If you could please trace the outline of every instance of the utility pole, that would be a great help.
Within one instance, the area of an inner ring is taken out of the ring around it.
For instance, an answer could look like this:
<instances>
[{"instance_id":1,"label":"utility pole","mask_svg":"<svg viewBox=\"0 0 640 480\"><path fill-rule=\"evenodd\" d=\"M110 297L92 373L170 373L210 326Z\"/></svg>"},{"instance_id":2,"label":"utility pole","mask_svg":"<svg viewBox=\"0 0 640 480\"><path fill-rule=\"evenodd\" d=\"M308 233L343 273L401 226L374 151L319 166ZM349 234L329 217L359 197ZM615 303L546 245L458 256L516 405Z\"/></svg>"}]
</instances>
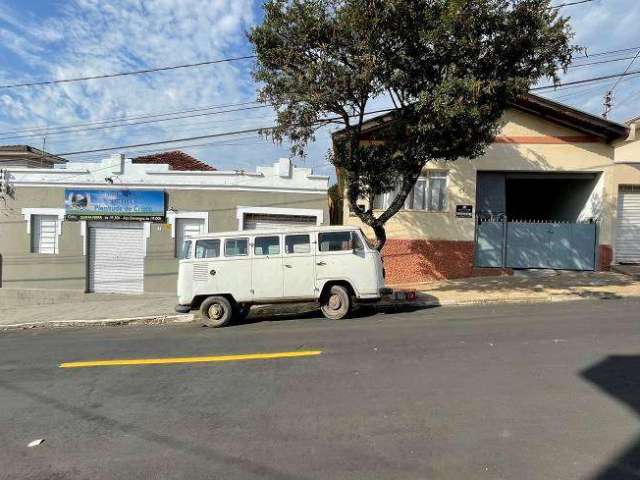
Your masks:
<instances>
[{"instance_id":1,"label":"utility pole","mask_svg":"<svg viewBox=\"0 0 640 480\"><path fill-rule=\"evenodd\" d=\"M603 106L603 110L602 117L606 119L608 115L612 109L613 99L613 92L614 91L611 90L607 91L604 97Z\"/></svg>"}]
</instances>

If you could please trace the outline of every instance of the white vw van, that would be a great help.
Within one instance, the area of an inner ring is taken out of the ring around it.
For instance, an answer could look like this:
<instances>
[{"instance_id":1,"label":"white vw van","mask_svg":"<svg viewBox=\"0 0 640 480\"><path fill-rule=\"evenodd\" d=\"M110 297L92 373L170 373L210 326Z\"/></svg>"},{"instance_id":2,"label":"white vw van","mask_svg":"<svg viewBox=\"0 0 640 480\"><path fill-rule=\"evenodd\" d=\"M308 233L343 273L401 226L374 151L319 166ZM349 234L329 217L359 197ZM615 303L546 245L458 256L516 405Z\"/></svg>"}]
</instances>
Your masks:
<instances>
[{"instance_id":1,"label":"white vw van","mask_svg":"<svg viewBox=\"0 0 640 480\"><path fill-rule=\"evenodd\" d=\"M365 237L358 228L345 226L321 226L273 230L260 230L225 232L196 235L185 240L179 265L177 311L183 313L199 308L205 321L209 326L220 327L237 318L247 315L251 305L318 301L325 316L331 319L341 319L348 314L354 302L375 302L383 295L391 293L391 289L384 288L383 267L380 253L368 245Z\"/></svg>"}]
</instances>

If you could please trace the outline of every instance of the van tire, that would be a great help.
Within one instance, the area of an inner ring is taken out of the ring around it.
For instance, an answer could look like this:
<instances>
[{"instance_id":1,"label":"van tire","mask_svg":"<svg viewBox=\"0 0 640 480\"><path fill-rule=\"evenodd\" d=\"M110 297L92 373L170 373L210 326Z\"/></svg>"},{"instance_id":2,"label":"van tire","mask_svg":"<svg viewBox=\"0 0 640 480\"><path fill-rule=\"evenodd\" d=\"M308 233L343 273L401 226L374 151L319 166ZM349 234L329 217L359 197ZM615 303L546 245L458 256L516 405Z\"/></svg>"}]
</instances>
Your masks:
<instances>
[{"instance_id":1,"label":"van tire","mask_svg":"<svg viewBox=\"0 0 640 480\"><path fill-rule=\"evenodd\" d=\"M344 287L340 285L332 285L324 297L321 301L321 311L326 318L333 320L338 320L342 319L348 315L351 309L351 297L348 290Z\"/></svg>"},{"instance_id":2,"label":"van tire","mask_svg":"<svg viewBox=\"0 0 640 480\"><path fill-rule=\"evenodd\" d=\"M216 328L221 327L229 323L233 316L233 308L229 300L221 296L212 296L206 298L202 303L200 309L204 323L207 326Z\"/></svg>"}]
</instances>

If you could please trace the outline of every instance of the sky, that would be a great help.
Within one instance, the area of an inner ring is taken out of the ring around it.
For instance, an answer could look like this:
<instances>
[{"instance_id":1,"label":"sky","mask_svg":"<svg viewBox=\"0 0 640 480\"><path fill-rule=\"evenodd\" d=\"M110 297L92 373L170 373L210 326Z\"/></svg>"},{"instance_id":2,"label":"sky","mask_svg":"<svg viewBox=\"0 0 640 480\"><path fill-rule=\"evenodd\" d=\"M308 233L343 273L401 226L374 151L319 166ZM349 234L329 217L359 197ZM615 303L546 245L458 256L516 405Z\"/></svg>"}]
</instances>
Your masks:
<instances>
[{"instance_id":1,"label":"sky","mask_svg":"<svg viewBox=\"0 0 640 480\"><path fill-rule=\"evenodd\" d=\"M262 2L247 0L0 0L0 85L110 73L252 55L245 33L262 18ZM61 153L182 138L269 126L273 124L274 113L269 107L242 109L255 106L256 86L251 77L252 59L157 73L26 88L0 89L0 144L28 144L55 153ZM588 57L578 57L561 81L571 81L623 72L637 51L631 50L614 55L598 56L598 52L640 47L640 0L596 0L589 3L561 8L562 13L570 17L575 36L573 43L585 47ZM268 165L289 154L288 145L275 145L253 133L186 142L164 146L125 148L119 152L131 156L178 148L222 170L254 170L257 165ZM545 96L598 115L602 112L603 95L616 81L611 80L578 87L537 92ZM640 74L622 79L614 90L614 106L609 118L621 122L640 114ZM333 167L328 163L326 154L330 146L330 132L326 129L319 133L306 158L294 160L297 165L313 169L315 173L333 175ZM139 124L116 128L103 128L111 124L102 121L183 111L175 116L199 115L177 120L149 123L149 117L130 120ZM70 155L69 160L96 161L110 153ZM618 58L623 60L595 65L583 64ZM640 70L640 57L628 70ZM565 3L569 0L555 0L554 4Z\"/></svg>"}]
</instances>

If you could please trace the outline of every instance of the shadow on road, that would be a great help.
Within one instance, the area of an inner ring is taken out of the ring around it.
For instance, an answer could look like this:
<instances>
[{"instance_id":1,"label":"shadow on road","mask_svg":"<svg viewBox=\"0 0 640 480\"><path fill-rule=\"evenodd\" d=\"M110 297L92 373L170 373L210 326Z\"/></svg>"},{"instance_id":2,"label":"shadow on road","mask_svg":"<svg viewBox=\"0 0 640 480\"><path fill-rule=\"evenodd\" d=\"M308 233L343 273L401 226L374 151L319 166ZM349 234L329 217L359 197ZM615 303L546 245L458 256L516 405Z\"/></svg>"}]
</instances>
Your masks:
<instances>
[{"instance_id":1,"label":"shadow on road","mask_svg":"<svg viewBox=\"0 0 640 480\"><path fill-rule=\"evenodd\" d=\"M242 320L233 322L230 327L264 322L297 320L306 319L325 319L316 304L305 304L304 306L296 305L291 305L279 306L273 305L254 307L248 317ZM429 307L406 304L399 304L390 306L366 305L359 305L352 311L347 319L341 321L373 317L378 314L394 314L409 313L426 309L435 308L435 306Z\"/></svg>"},{"instance_id":2,"label":"shadow on road","mask_svg":"<svg viewBox=\"0 0 640 480\"><path fill-rule=\"evenodd\" d=\"M624 405L632 409L635 414L640 415L640 355L614 355L607 357L600 362L580 372L581 376ZM601 470L593 476L593 480L640 480L640 436L624 453L611 461Z\"/></svg>"}]
</instances>

